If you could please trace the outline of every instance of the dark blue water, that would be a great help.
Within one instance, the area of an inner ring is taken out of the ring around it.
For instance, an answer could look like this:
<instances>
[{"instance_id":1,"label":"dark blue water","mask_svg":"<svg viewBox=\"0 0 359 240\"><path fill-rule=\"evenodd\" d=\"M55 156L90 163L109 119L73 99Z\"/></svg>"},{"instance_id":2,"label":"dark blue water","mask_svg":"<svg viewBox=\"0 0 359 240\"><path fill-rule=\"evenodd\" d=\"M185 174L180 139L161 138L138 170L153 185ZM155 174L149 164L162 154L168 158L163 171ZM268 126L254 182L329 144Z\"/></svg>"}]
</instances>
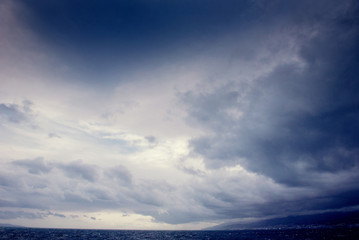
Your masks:
<instances>
[{"instance_id":1,"label":"dark blue water","mask_svg":"<svg viewBox=\"0 0 359 240\"><path fill-rule=\"evenodd\" d=\"M236 239L243 240L289 240L293 239L298 240L329 240L333 239L350 240L359 240L359 228L345 229L305 229L271 230L252 230L230 231L152 231L108 230L87 230L65 229L47 229L25 228L0 228L0 239L34 239L38 240L55 239L90 239L94 240L105 239L124 239L135 240L148 239L146 240L156 239L185 240L185 239L206 240L232 240Z\"/></svg>"}]
</instances>

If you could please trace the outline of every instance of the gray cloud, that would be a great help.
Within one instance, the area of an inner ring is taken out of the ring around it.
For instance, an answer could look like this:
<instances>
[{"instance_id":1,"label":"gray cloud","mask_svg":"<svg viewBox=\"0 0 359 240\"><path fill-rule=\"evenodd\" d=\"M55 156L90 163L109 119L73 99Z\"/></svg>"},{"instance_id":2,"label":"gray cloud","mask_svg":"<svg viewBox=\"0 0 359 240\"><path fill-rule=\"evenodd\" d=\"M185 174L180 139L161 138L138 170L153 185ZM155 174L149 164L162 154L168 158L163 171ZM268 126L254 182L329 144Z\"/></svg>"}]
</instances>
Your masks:
<instances>
[{"instance_id":1,"label":"gray cloud","mask_svg":"<svg viewBox=\"0 0 359 240\"><path fill-rule=\"evenodd\" d=\"M357 22L353 19L351 13L338 16L334 19L318 21L319 27L315 37L307 40L297 39L299 47L298 55L303 63L299 64L291 63L280 64L268 75L261 77L253 82L244 84L235 82L226 83L209 93L198 94L193 92L189 92L183 96L188 105L189 116L200 125L213 131L214 135L194 139L190 142L194 152L204 157L207 166L213 168L234 165L240 163L250 170L270 177L281 183L292 185L312 184L313 180L307 178L308 174L315 172L321 173L328 172L332 173L349 170L358 166L359 160L358 156L359 110L359 99L356 93L359 89L358 77L358 57L356 53L358 38ZM230 113L234 111L241 114L237 118Z\"/></svg>"},{"instance_id":2,"label":"gray cloud","mask_svg":"<svg viewBox=\"0 0 359 240\"><path fill-rule=\"evenodd\" d=\"M50 138L61 138L61 136L55 133L49 133L48 136Z\"/></svg>"},{"instance_id":3,"label":"gray cloud","mask_svg":"<svg viewBox=\"0 0 359 240\"><path fill-rule=\"evenodd\" d=\"M132 184L132 176L128 169L123 166L119 165L117 166L112 168L106 171L106 176L113 180L117 181L121 184L125 185L126 186L131 186Z\"/></svg>"},{"instance_id":4,"label":"gray cloud","mask_svg":"<svg viewBox=\"0 0 359 240\"><path fill-rule=\"evenodd\" d=\"M226 12L233 7L232 1L226 3L216 18L222 20L214 28L211 11L216 12L219 2L205 8L197 4L192 10L202 16L191 20L173 5L163 18L153 19L159 9L152 6L144 19L152 19L158 34L170 26L179 26L182 31L172 28L164 45L155 34L151 35L151 42L167 48L157 48L143 43L149 38L138 38L132 28L114 34L118 37L125 33L127 41L113 51L114 44L100 44L112 39L113 28L105 29L119 15L108 6L103 8L111 13L92 29L85 19L94 19L92 14L79 17L70 2L61 3L57 9L44 1L23 4L34 21L26 24L29 29L37 27L34 32L53 55L65 60L69 75L76 75L64 79L77 79L89 85L96 81L99 85L125 81L121 74L110 80L106 73L120 65L127 71L118 71L125 75L133 69L146 72L148 62L161 61L177 63L198 55L212 63L205 67L211 79L204 79L205 90L192 90L180 96L187 107L188 123L204 129L202 136L190 140L191 157L199 156L208 168L200 170L174 161L178 171L171 169L176 177L184 176L177 184L170 184L159 176L142 176L122 165L108 167L90 164L85 161L46 161L42 158L24 159L2 164L0 175L1 207L22 208L34 212L6 211L0 212L0 218L44 218L48 216L67 217L60 212L112 210L137 213L154 217L155 221L174 224L223 219L280 215L316 210L338 209L358 205L359 160L358 147L359 137L358 28L358 8L354 1L344 1L339 4L335 1L283 1L269 2L256 0L237 5L230 16ZM20 124L29 120L32 114L30 102L21 104L0 104L0 123ZM105 139L99 144L125 145L129 150L122 154L131 154L134 150L123 140ZM63 75L60 64L52 64L50 60L46 71ZM133 22L131 13L124 19L138 29L148 29L142 22ZM97 33L97 40L87 41L94 31L109 33L103 38ZM66 37L60 41L69 45L69 52L65 51L57 36L59 31ZM157 138L148 135L146 139L151 147L157 144ZM95 3L88 13L95 12L101 4ZM238 164L248 171L228 168ZM60 137L47 129L48 138ZM57 21L67 14L71 22ZM50 14L42 9L59 12L59 16ZM125 4L117 8L124 12L129 6ZM173 48L173 57L168 55L167 47ZM148 68L160 65L162 70L168 66L156 63ZM140 14L144 8L143 4L135 13ZM93 50L96 45L107 51ZM228 16L231 21L231 28L227 28ZM196 36L186 36L192 32L199 32ZM78 26L85 32L73 31ZM187 10L186 6L181 4L180 9ZM156 169L156 175L165 169ZM180 17L179 23L172 13ZM184 57L177 52L186 52ZM168 25L167 19L174 21ZM141 61L141 56L149 56Z\"/></svg>"},{"instance_id":5,"label":"gray cloud","mask_svg":"<svg viewBox=\"0 0 359 240\"><path fill-rule=\"evenodd\" d=\"M343 179L343 184L348 186L338 191L333 191L331 183L315 190L316 194L312 196L313 188L292 189L275 184L271 180L260 175L239 171L233 174L224 169L220 169L198 176L194 174L191 181L184 185L172 185L163 180L141 179L132 175L130 171L124 166L115 166L112 171L97 165L91 165L90 172L96 168L96 177L90 181L81 176L75 177L63 169L63 165L71 166L75 163L63 164L42 160L45 166L53 166L51 171L45 171L40 174L33 174L26 170L26 166L15 164L9 164L6 168L8 172L0 174L1 178L6 184L0 185L0 189L4 193L3 198L0 202L2 207L28 209L33 214L12 213L3 212L3 217L14 218L45 218L49 216L66 217L60 212L113 210L132 211L136 213L154 217L155 221L176 224L213 219L226 219L244 217L262 217L268 215L280 215L312 209L316 210L328 207L338 208L357 204L356 198L352 198L352 178L348 175L346 183ZM24 173L14 178L9 172L20 172L17 168L25 168ZM76 166L88 164L76 162ZM46 184L40 188L36 186L42 183ZM41 210L42 214L35 213ZM333 181L338 185L338 181Z\"/></svg>"},{"instance_id":6,"label":"gray cloud","mask_svg":"<svg viewBox=\"0 0 359 240\"><path fill-rule=\"evenodd\" d=\"M109 169L96 165L92 165L79 161L71 162L67 164L56 162L48 162L39 157L32 160L18 160L10 162L5 171L0 174L0 188L4 193L3 199L0 199L2 207L11 207L44 210L56 209L60 211L67 210L65 211L116 209L134 209L138 212L144 212L148 213L148 208L158 207L163 205L165 201L164 196L171 191L171 186L165 182L158 182L150 180L138 180L134 181L131 173L126 167L119 165ZM18 172L17 177L9 173ZM26 170L20 174L19 168ZM59 216L50 212L50 215ZM150 210L153 212L158 210Z\"/></svg>"},{"instance_id":7,"label":"gray cloud","mask_svg":"<svg viewBox=\"0 0 359 240\"><path fill-rule=\"evenodd\" d=\"M49 215L58 217L62 218L66 218L66 216L62 214L58 213L54 213L49 211L48 214Z\"/></svg>"},{"instance_id":8,"label":"gray cloud","mask_svg":"<svg viewBox=\"0 0 359 240\"><path fill-rule=\"evenodd\" d=\"M190 218L199 220L214 218L220 219L282 215L315 210L337 209L358 205L359 133L359 98L357 93L359 89L359 69L358 46L359 39L357 5L348 0L344 5L330 4L323 9L317 8L308 12L292 12L292 16L288 15L280 15L278 24L282 24L284 31L289 31L284 25L288 23L292 28L289 39L295 42L296 50L289 54L295 55L296 60L278 61L276 57L282 48L289 47L281 42L276 46L265 40L263 25L252 30L262 37L261 41L247 36L243 36L246 48L252 58L242 54L240 48L230 64L232 68L241 68L241 62L251 62L264 49L269 49L276 65L270 72L264 72L250 82L230 73L230 67L226 73L216 74L217 84L203 90L197 89L182 93L181 98L187 108L189 124L203 129L209 134L194 138L190 142L191 152L190 157L195 156L202 158L207 168L215 172L239 164L250 172L267 177L259 182L240 179L230 179L227 175L224 185L211 181L215 177L204 175L200 176L207 182L193 188L187 197L202 207L203 219L195 210L187 213ZM184 210L172 208L169 213L155 217L172 223L189 221ZM268 191L262 185L272 180L282 188L283 192ZM196 172L180 165L180 169L195 176ZM228 187L233 182L246 189ZM278 28L272 22L269 27ZM308 6L305 2L301 7Z\"/></svg>"},{"instance_id":9,"label":"gray cloud","mask_svg":"<svg viewBox=\"0 0 359 240\"><path fill-rule=\"evenodd\" d=\"M49 216L54 216L64 218L66 218L66 216L62 214L50 212L51 211L45 212L34 212L16 211L0 211L0 219L14 219L18 218L37 219L41 219L45 218Z\"/></svg>"},{"instance_id":10,"label":"gray cloud","mask_svg":"<svg viewBox=\"0 0 359 240\"><path fill-rule=\"evenodd\" d=\"M11 188L18 187L18 183L16 178L13 176L8 176L8 175L6 176L1 174L0 177L0 184L2 187L6 187Z\"/></svg>"},{"instance_id":11,"label":"gray cloud","mask_svg":"<svg viewBox=\"0 0 359 240\"><path fill-rule=\"evenodd\" d=\"M20 123L25 121L28 120L28 116L32 113L31 108L32 103L29 101L23 101L23 105L13 104L9 104L1 103L0 106L0 121L6 121L14 123Z\"/></svg>"},{"instance_id":12,"label":"gray cloud","mask_svg":"<svg viewBox=\"0 0 359 240\"><path fill-rule=\"evenodd\" d=\"M39 213L26 212L22 211L0 211L0 219L10 219L21 218L36 219L40 219L44 218L44 215Z\"/></svg>"},{"instance_id":13,"label":"gray cloud","mask_svg":"<svg viewBox=\"0 0 359 240\"><path fill-rule=\"evenodd\" d=\"M65 174L69 177L74 178L81 178L91 182L95 181L98 175L96 168L96 166L94 165L83 163L79 160L80 161L76 161L66 164L58 164L58 167L63 170Z\"/></svg>"},{"instance_id":14,"label":"gray cloud","mask_svg":"<svg viewBox=\"0 0 359 240\"><path fill-rule=\"evenodd\" d=\"M17 160L12 162L12 164L24 167L28 170L29 173L34 174L49 173L47 172L51 171L52 166L48 165L43 159L42 157L37 157L39 158L24 160Z\"/></svg>"},{"instance_id":15,"label":"gray cloud","mask_svg":"<svg viewBox=\"0 0 359 240\"><path fill-rule=\"evenodd\" d=\"M155 143L156 142L156 138L153 136L146 136L145 139L150 143Z\"/></svg>"}]
</instances>

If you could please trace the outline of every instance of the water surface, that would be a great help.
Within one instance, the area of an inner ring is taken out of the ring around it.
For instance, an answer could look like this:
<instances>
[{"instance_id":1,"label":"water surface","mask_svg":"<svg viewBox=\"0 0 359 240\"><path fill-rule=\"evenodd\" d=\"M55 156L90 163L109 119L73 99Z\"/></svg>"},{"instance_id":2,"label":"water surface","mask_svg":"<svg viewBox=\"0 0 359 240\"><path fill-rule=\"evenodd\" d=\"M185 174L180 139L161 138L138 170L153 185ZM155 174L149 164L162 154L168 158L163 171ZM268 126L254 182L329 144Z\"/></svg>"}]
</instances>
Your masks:
<instances>
[{"instance_id":1,"label":"water surface","mask_svg":"<svg viewBox=\"0 0 359 240\"><path fill-rule=\"evenodd\" d=\"M335 229L299 229L277 230L251 230L229 231L143 231L121 230L91 230L69 229L61 229L17 228L0 228L0 239L33 239L37 240L58 239L80 239L105 240L116 239L120 240L124 239L135 240L140 240L144 239L149 240L154 239L185 240L185 239L206 240L285 240L329 240L333 239L350 240L359 240L359 228Z\"/></svg>"}]
</instances>

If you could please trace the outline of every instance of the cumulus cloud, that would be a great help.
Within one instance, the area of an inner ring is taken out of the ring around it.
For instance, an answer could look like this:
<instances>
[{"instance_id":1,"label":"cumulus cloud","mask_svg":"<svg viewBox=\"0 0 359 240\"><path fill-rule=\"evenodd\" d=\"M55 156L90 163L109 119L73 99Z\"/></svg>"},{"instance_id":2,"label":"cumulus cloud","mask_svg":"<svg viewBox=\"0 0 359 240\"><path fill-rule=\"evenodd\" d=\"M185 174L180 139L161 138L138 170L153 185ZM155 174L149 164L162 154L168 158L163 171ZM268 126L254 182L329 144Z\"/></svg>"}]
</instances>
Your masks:
<instances>
[{"instance_id":1,"label":"cumulus cloud","mask_svg":"<svg viewBox=\"0 0 359 240\"><path fill-rule=\"evenodd\" d=\"M241 168L236 168L229 170L222 169L199 179L193 178L189 184L174 185L162 180L143 179L132 175L126 167L117 165L110 169L94 165L89 170L96 169L98 177L84 181L82 174L88 166L84 163L78 162L68 164L67 166L76 166L77 171L81 167L81 171L76 173L80 177L74 177L75 172L68 173L59 162L49 162L38 158L34 160L28 160L29 164L19 164L18 160L7 166L8 173L3 171L0 175L2 180L1 190L4 194L1 200L1 204L3 208L27 209L27 213L33 213L30 215L18 214L13 210L7 215L20 218L39 217L44 218L50 216L65 217L63 211L73 211L72 215L78 211L120 210L124 212L131 212L154 217L155 222L164 222L174 224L178 224L209 219L223 219L250 215L254 207L248 207L261 203L261 199L266 197L265 189L271 189L272 193L282 196L282 190L268 179L248 173ZM40 163L45 166L52 166L51 171L43 171L35 174L30 171ZM30 168L21 175L15 178L9 172L20 172L18 168ZM239 206L244 206L240 214L234 214L232 210ZM255 185L260 182L263 187L247 190L249 186ZM37 215L38 210L48 210L47 214ZM269 197L266 202L273 202L273 197ZM258 197L258 201L253 199ZM21 160L20 163L27 161Z\"/></svg>"},{"instance_id":2,"label":"cumulus cloud","mask_svg":"<svg viewBox=\"0 0 359 240\"><path fill-rule=\"evenodd\" d=\"M268 176L281 183L294 186L310 184L315 181L307 178L312 172L323 173L332 173L351 170L358 167L359 160L357 156L358 116L358 109L359 99L355 93L359 86L355 76L358 76L358 55L352 50L357 48L358 36L357 26L347 22L352 20L350 11L339 15L334 19L320 19L317 23L320 27L313 38L305 40L297 39L300 64L290 63L279 64L268 74L260 77L249 83L234 82L226 83L208 93L202 93L188 92L183 96L188 105L189 117L214 133L211 135L193 139L191 143L194 152L200 154L208 167L215 168L234 165L240 163L249 170ZM238 113L234 117L233 112Z\"/></svg>"},{"instance_id":3,"label":"cumulus cloud","mask_svg":"<svg viewBox=\"0 0 359 240\"><path fill-rule=\"evenodd\" d=\"M2 207L31 208L38 209L79 210L91 210L116 209L121 208L124 210L128 208L131 209L138 205L137 211L145 210L149 206L158 206L162 205L164 195L169 191L170 186L164 182L155 182L147 180L146 181L138 179L133 183L132 175L126 167L118 165L110 169L105 168L100 166L87 164L80 161L71 162L67 164L56 162L49 162L40 157L32 160L17 160L9 163L7 170L0 173L0 182L1 190L5 193L2 198ZM26 170L21 176L16 177L10 172L15 172L20 173L19 167Z\"/></svg>"}]
</instances>

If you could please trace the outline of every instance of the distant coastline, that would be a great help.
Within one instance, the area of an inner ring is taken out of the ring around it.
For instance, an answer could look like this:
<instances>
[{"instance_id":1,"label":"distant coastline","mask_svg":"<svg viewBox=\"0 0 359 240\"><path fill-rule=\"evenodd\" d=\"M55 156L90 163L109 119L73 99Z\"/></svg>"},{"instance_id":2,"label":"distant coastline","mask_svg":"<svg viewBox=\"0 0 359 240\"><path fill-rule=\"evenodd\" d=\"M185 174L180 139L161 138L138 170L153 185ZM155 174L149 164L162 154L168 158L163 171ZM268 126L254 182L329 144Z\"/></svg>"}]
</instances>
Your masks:
<instances>
[{"instance_id":1,"label":"distant coastline","mask_svg":"<svg viewBox=\"0 0 359 240\"><path fill-rule=\"evenodd\" d=\"M350 211L346 212L329 212L317 214L300 215L283 217L275 218L244 223L233 222L225 223L208 228L204 230L236 230L259 229L263 229L267 230L272 229L304 229L327 228L359 228L359 211Z\"/></svg>"},{"instance_id":2,"label":"distant coastline","mask_svg":"<svg viewBox=\"0 0 359 240\"><path fill-rule=\"evenodd\" d=\"M10 224L4 223L0 223L0 228L26 228L23 226Z\"/></svg>"}]
</instances>

